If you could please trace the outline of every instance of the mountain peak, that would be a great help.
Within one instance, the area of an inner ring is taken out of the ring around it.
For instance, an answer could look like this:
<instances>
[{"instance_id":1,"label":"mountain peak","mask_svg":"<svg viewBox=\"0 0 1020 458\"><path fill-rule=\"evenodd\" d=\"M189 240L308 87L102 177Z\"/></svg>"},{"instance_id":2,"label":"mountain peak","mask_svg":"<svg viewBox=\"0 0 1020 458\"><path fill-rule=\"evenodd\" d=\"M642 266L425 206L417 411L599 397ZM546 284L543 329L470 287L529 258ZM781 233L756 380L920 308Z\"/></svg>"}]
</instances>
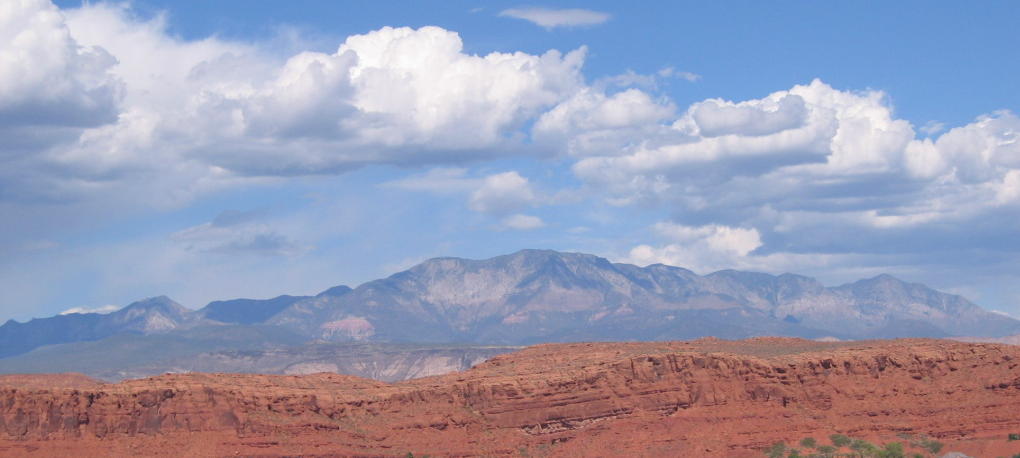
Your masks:
<instances>
[{"instance_id":1,"label":"mountain peak","mask_svg":"<svg viewBox=\"0 0 1020 458\"><path fill-rule=\"evenodd\" d=\"M161 332L175 329L192 318L195 312L177 303L165 295L161 295L144 299L133 303L110 315L113 321L128 330L139 331L146 333L153 332Z\"/></svg>"},{"instance_id":2,"label":"mountain peak","mask_svg":"<svg viewBox=\"0 0 1020 458\"><path fill-rule=\"evenodd\" d=\"M330 288L317 294L316 297L327 296L340 296L349 293L353 289L346 285L339 285ZM289 296L280 296L280 298L287 297L291 297Z\"/></svg>"},{"instance_id":3,"label":"mountain peak","mask_svg":"<svg viewBox=\"0 0 1020 458\"><path fill-rule=\"evenodd\" d=\"M416 265L405 271L394 274L394 276L400 276L409 273L415 273L419 274L440 272L465 268L477 268L496 265L523 267L543 265L555 261L570 263L598 263L608 267L612 264L604 258L589 254L572 252L564 252L548 249L523 249L512 253L484 259L475 259L455 257L437 257L428 259Z\"/></svg>"},{"instance_id":4,"label":"mountain peak","mask_svg":"<svg viewBox=\"0 0 1020 458\"><path fill-rule=\"evenodd\" d=\"M906 283L906 282L890 274L886 273L882 273L871 278L862 281L883 282L889 282Z\"/></svg>"},{"instance_id":5,"label":"mountain peak","mask_svg":"<svg viewBox=\"0 0 1020 458\"><path fill-rule=\"evenodd\" d=\"M503 258L518 259L528 263L545 263L553 261L558 261L573 264L579 263L584 264L595 264L600 265L605 268L610 268L611 264L607 259L591 254L575 252L564 252L548 249L524 249L509 255L492 258L485 261L491 261Z\"/></svg>"},{"instance_id":6,"label":"mountain peak","mask_svg":"<svg viewBox=\"0 0 1020 458\"><path fill-rule=\"evenodd\" d=\"M185 314L191 311L165 295L160 295L136 301L124 307L119 311L140 310L163 309L177 313L183 313Z\"/></svg>"}]
</instances>

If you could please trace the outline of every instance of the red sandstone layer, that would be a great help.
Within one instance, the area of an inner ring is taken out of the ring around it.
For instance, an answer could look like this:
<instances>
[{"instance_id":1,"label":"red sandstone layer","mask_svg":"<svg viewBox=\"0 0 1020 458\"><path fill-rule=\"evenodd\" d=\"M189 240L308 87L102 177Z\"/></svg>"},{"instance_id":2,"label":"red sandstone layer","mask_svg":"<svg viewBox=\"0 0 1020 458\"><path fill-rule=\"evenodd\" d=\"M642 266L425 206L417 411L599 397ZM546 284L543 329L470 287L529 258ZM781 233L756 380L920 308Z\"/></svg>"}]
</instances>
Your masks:
<instances>
[{"instance_id":1,"label":"red sandstone layer","mask_svg":"<svg viewBox=\"0 0 1020 458\"><path fill-rule=\"evenodd\" d=\"M981 456L1009 456L1020 451L1020 442L1006 442L1007 434L1020 432L1020 347L921 339L839 343L822 343L791 339L767 338L733 342L708 339L690 342L558 344L540 345L497 357L468 371L392 384L333 374L286 376L223 374L178 374L104 385L79 376L0 376L0 455L102 455L117 454L181 456L266 455L316 455L419 456L527 455L568 456L762 456L761 450L778 441L793 443L804 437L824 438L834 432L876 441L897 440L897 434L925 434L946 443L946 448Z\"/></svg>"}]
</instances>

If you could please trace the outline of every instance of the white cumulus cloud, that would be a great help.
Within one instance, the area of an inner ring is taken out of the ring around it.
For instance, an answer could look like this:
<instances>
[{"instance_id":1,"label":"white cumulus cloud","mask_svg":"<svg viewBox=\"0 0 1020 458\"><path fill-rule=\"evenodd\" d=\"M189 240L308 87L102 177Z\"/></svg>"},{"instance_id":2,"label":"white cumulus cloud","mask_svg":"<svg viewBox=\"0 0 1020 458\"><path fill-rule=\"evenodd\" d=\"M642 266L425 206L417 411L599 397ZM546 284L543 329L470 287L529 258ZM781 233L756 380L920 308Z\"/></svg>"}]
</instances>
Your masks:
<instances>
[{"instance_id":1,"label":"white cumulus cloud","mask_svg":"<svg viewBox=\"0 0 1020 458\"><path fill-rule=\"evenodd\" d=\"M702 271L711 271L747 263L740 260L762 245L760 235L756 229L724 226L720 225L688 226L663 222L653 226L653 231L661 238L669 242L661 246L639 245L631 249L627 261L640 265L659 263L685 267Z\"/></svg>"},{"instance_id":2,"label":"white cumulus cloud","mask_svg":"<svg viewBox=\"0 0 1020 458\"><path fill-rule=\"evenodd\" d=\"M527 145L524 126L585 86L580 70L585 54L584 47L565 54L555 50L536 55L522 52L467 54L458 33L437 27L381 29L345 38L333 52L301 52L285 57L264 44L234 42L215 37L186 41L169 33L164 16L141 20L126 4L97 3L62 11L45 0L17 1L0 8L0 77L0 132L23 132L25 123L45 123L62 134L37 130L31 135L4 135L19 140L2 145L24 152L5 160L0 198L39 199L132 199L148 204L177 205L203 193L277 177L341 172L370 164L456 164L509 155L542 153Z\"/></svg>"},{"instance_id":3,"label":"white cumulus cloud","mask_svg":"<svg viewBox=\"0 0 1020 458\"><path fill-rule=\"evenodd\" d=\"M72 37L59 10L47 0L12 0L0 5L0 130L29 126L68 127L90 127L110 122L116 119L120 97L121 82L108 71L117 61L102 48L84 46ZM5 141L1 148L11 147L10 141Z\"/></svg>"},{"instance_id":4,"label":"white cumulus cloud","mask_svg":"<svg viewBox=\"0 0 1020 458\"><path fill-rule=\"evenodd\" d=\"M1008 111L980 117L975 123L949 130L936 139L918 138L909 122L895 117L884 93L840 91L817 80L758 100L732 102L713 99L696 103L671 125L677 136L652 143L639 143L615 152L580 159L573 168L580 178L611 191L613 202L660 201L687 212L721 215L767 216L792 212L825 212L843 225L851 215L858 224L880 227L917 224L946 219L972 217L976 212L1015 202L1013 170L1018 170L1020 119ZM616 147L616 140L603 142Z\"/></svg>"},{"instance_id":5,"label":"white cumulus cloud","mask_svg":"<svg viewBox=\"0 0 1020 458\"><path fill-rule=\"evenodd\" d=\"M512 213L532 204L536 199L536 195L528 179L519 175L516 171L512 171L486 176L481 186L470 195L469 206L472 210L487 213L499 214Z\"/></svg>"},{"instance_id":6,"label":"white cumulus cloud","mask_svg":"<svg viewBox=\"0 0 1020 458\"><path fill-rule=\"evenodd\" d=\"M593 88L586 88L540 116L532 130L536 142L566 153L577 156L608 155L618 154L650 137L661 136L667 128L660 122L673 117L675 107L670 101L654 98L647 93L637 89L629 89L611 95Z\"/></svg>"}]
</instances>

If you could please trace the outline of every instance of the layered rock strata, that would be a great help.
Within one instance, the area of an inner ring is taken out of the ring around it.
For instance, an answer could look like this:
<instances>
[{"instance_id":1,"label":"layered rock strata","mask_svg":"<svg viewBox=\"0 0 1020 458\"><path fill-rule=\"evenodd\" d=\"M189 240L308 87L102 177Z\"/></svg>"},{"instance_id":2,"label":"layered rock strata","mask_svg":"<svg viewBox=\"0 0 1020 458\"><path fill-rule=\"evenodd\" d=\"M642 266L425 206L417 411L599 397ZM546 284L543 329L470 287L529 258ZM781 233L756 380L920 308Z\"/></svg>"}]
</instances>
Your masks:
<instances>
[{"instance_id":1,"label":"layered rock strata","mask_svg":"<svg viewBox=\"0 0 1020 458\"><path fill-rule=\"evenodd\" d=\"M782 338L763 338L740 341L701 340L686 342L554 344L536 346L494 358L467 371L391 384L336 374L285 376L226 374L177 374L108 384L67 376L0 376L0 455L61 455L72 451L80 456L120 453L207 456L235 455L441 455L538 455L557 456L614 455L761 456L761 450L777 441L795 442L804 437L823 438L834 432L875 440L896 440L897 435L927 435L976 456L1020 454L1020 442L1006 442L1007 435L1020 430L1020 347L915 339L909 340L824 343Z\"/></svg>"}]
</instances>

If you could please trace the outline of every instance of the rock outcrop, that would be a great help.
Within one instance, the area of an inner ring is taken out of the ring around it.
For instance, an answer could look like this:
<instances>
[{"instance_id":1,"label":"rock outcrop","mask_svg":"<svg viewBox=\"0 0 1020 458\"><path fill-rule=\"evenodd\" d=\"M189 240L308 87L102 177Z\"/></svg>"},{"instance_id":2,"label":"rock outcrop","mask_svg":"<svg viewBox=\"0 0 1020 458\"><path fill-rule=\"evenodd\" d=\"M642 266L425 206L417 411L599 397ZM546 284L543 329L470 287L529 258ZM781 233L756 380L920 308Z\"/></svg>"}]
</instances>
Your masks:
<instances>
[{"instance_id":1,"label":"rock outcrop","mask_svg":"<svg viewBox=\"0 0 1020 458\"><path fill-rule=\"evenodd\" d=\"M467 371L391 384L336 374L289 376L222 374L176 374L106 385L82 379L44 388L46 379L0 379L0 454L98 455L112 452L204 456L236 454L372 455L504 455L757 456L771 443L838 433L876 440L895 440L897 434L924 434L945 442L948 449L976 455L1020 453L1020 442L1006 442L1007 435L1020 429L1020 348L1002 345L920 340L823 343L783 338L761 338L742 341L701 340L692 342L552 344L498 356Z\"/></svg>"}]
</instances>

